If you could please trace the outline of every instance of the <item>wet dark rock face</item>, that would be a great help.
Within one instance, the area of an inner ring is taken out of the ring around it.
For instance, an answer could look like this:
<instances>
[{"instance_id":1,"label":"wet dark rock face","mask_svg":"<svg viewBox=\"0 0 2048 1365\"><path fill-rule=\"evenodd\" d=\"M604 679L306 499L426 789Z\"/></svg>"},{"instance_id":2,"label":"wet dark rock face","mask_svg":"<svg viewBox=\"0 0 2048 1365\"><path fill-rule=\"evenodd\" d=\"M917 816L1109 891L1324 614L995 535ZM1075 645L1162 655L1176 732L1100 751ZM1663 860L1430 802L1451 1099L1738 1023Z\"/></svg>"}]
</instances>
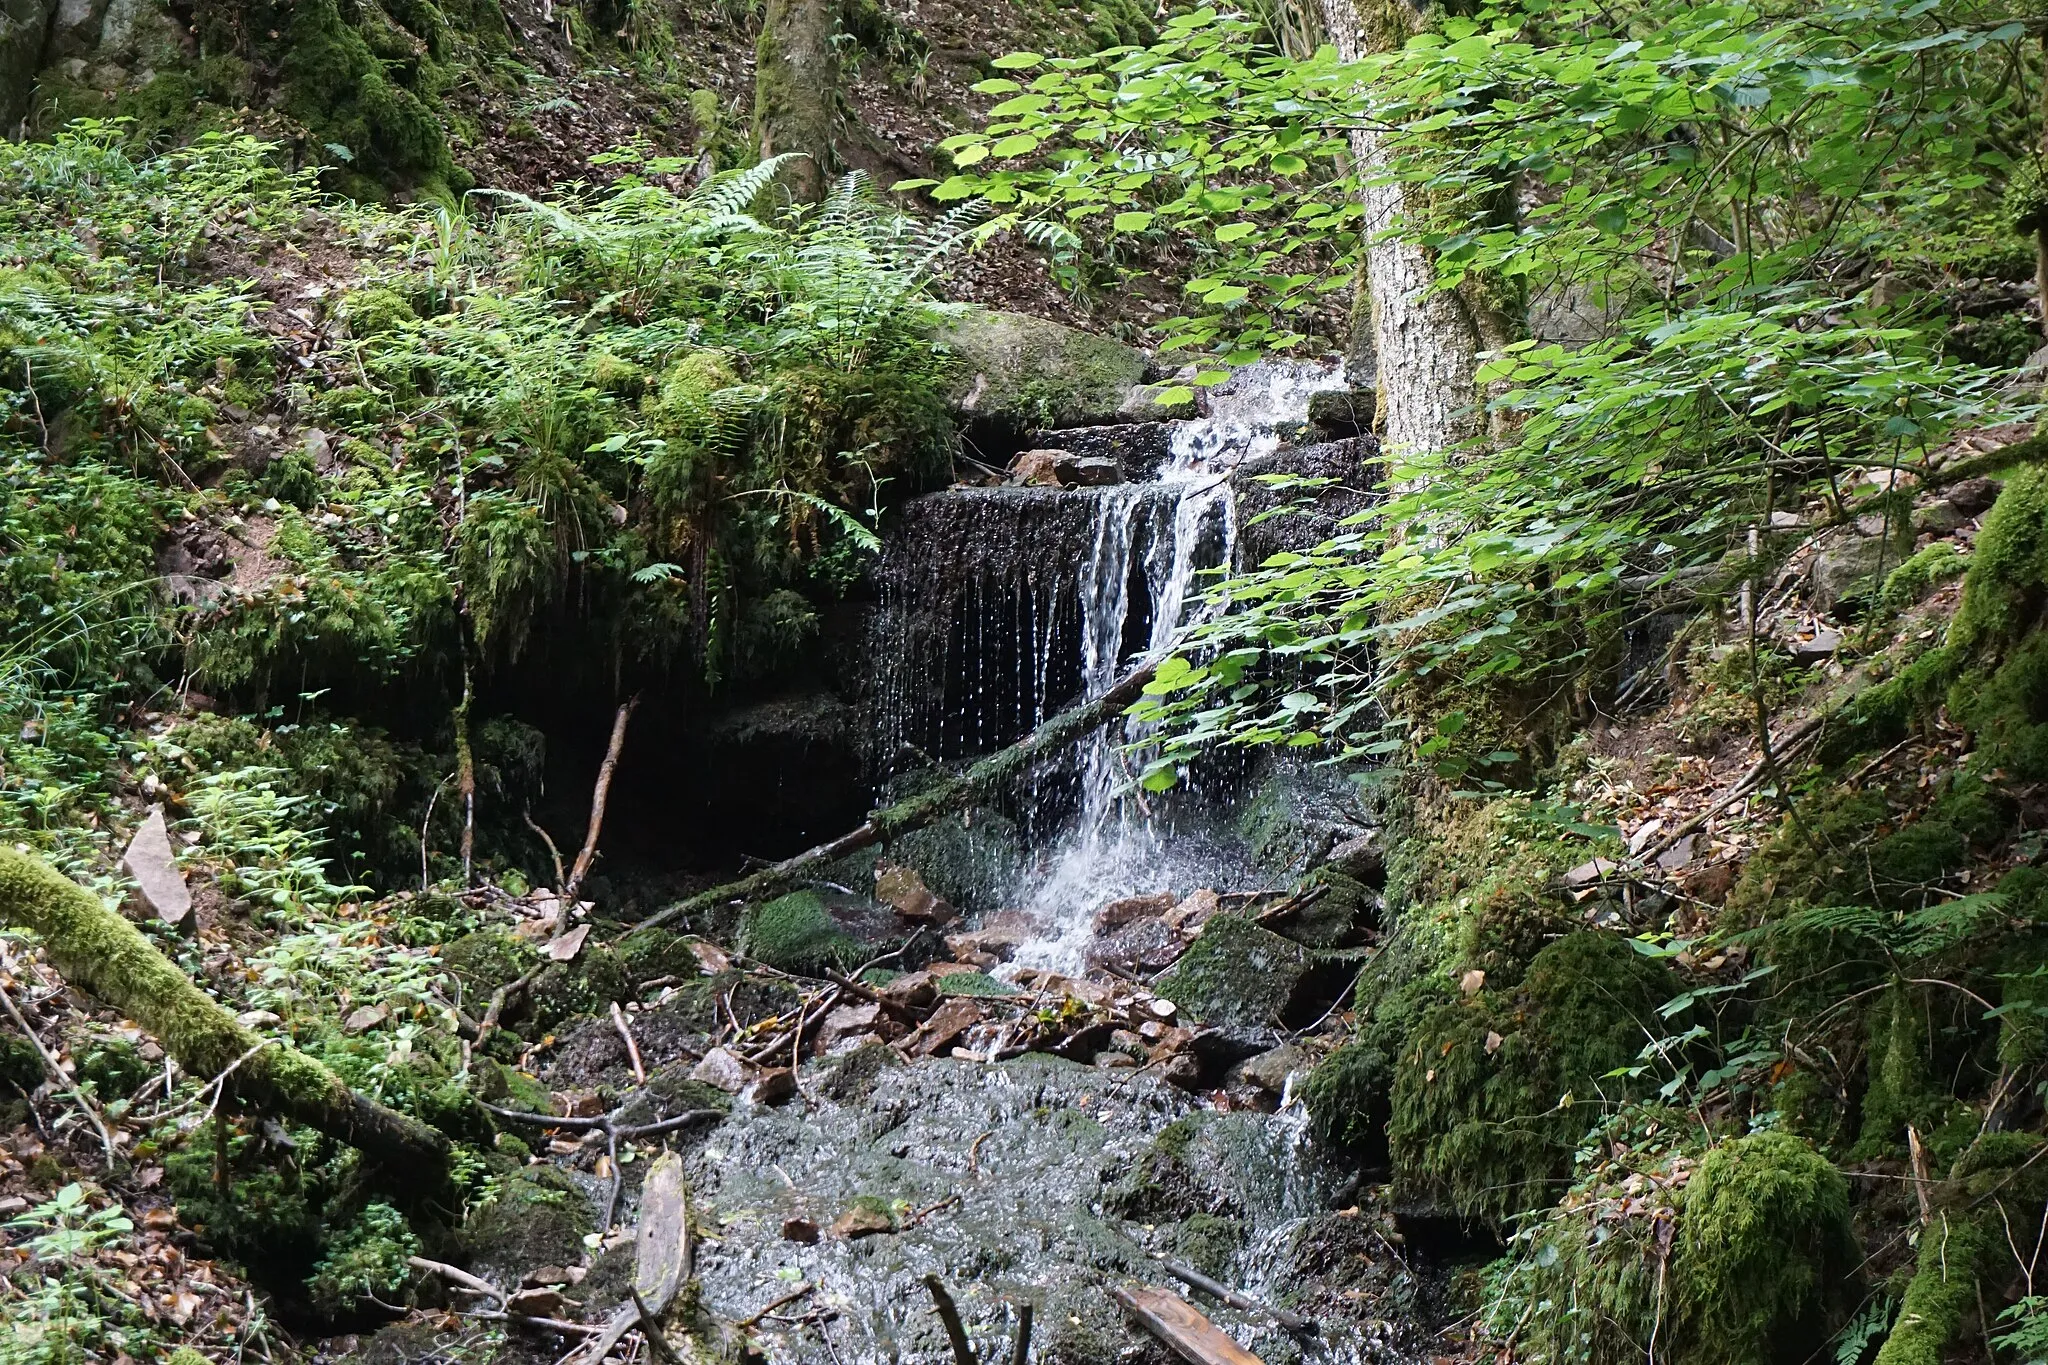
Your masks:
<instances>
[{"instance_id":1,"label":"wet dark rock face","mask_svg":"<svg viewBox=\"0 0 2048 1365\"><path fill-rule=\"evenodd\" d=\"M1343 531L1344 520L1369 510L1376 501L1378 441L1368 435L1304 446L1286 447L1269 455L1248 458L1239 465L1233 480L1238 496L1240 534L1238 557L1239 566L1255 566L1272 554L1283 550L1304 551ZM1277 489L1259 481L1261 475L1280 474L1335 481L1319 490ZM1261 521L1260 515L1287 505L1299 505L1299 510Z\"/></svg>"},{"instance_id":2,"label":"wet dark rock face","mask_svg":"<svg viewBox=\"0 0 2048 1365\"><path fill-rule=\"evenodd\" d=\"M981 1359L1007 1359L1016 1301L1036 1305L1033 1359L1048 1365L1167 1360L1155 1343L1135 1333L1105 1293L1112 1282L1172 1283L1144 1254L1151 1250L1195 1262L1265 1301L1290 1305L1322 1325L1315 1357L1261 1316L1202 1301L1201 1308L1266 1361L1393 1362L1420 1358L1408 1321L1417 1290L1371 1213L1331 1211L1322 1201L1341 1179L1308 1170L1296 1129L1265 1114L1212 1112L1156 1078L1031 1057L993 1067L948 1060L906 1065L875 1047L804 1070L804 1101L781 1108L742 1107L695 1145L687 1160L698 1226L709 1234L697 1258L704 1305L722 1320L744 1319L806 1282L816 1291L764 1326L771 1359L801 1363L945 1360L946 1342L921 1278L936 1273L951 1287ZM826 1321L796 1321L822 1308Z\"/></svg>"}]
</instances>

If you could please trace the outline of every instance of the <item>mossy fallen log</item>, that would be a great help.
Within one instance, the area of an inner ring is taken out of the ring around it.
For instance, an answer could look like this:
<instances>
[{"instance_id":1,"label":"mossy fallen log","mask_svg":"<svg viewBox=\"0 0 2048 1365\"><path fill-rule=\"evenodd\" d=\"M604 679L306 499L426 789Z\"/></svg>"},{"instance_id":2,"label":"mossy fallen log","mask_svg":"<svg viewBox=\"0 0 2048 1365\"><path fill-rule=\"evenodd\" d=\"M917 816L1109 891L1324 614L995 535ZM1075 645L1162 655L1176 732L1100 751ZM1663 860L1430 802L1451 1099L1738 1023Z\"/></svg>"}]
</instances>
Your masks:
<instances>
[{"instance_id":1,"label":"mossy fallen log","mask_svg":"<svg viewBox=\"0 0 2048 1365\"><path fill-rule=\"evenodd\" d=\"M208 1081L225 1074L225 1094L238 1105L309 1126L361 1150L407 1182L428 1182L446 1170L451 1145L439 1131L357 1094L321 1063L286 1046L270 1046L200 989L125 918L37 858L0 845L0 923L35 932L52 964L70 985L123 1012L156 1037L187 1074Z\"/></svg>"},{"instance_id":2,"label":"mossy fallen log","mask_svg":"<svg viewBox=\"0 0 2048 1365\"><path fill-rule=\"evenodd\" d=\"M854 830L740 879L702 892L661 910L637 926L641 931L733 903L755 900L784 891L810 873L852 853L899 838L991 796L1009 780L1028 770L1033 764L1115 719L1137 700L1156 672L1160 658L1148 658L1126 673L1102 693L1056 715L1016 743L976 761L963 772L899 803L874 811Z\"/></svg>"}]
</instances>

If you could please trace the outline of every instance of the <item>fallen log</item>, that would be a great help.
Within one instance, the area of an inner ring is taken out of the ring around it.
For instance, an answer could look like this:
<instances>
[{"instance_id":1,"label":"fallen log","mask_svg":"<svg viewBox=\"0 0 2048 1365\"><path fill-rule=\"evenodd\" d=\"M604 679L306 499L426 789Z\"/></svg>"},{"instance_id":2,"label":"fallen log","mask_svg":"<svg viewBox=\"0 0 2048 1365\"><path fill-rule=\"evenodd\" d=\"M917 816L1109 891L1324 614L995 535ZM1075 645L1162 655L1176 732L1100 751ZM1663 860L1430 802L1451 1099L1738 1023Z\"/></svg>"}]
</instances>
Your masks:
<instances>
[{"instance_id":1,"label":"fallen log","mask_svg":"<svg viewBox=\"0 0 2048 1365\"><path fill-rule=\"evenodd\" d=\"M241 1106L310 1126L383 1162L390 1177L427 1184L446 1172L450 1142L437 1130L357 1094L323 1064L287 1046L270 1046L204 992L146 939L132 923L37 858L0 845L0 923L35 932L52 965L70 985L114 1007L155 1036L189 1076L221 1076L223 1092Z\"/></svg>"},{"instance_id":2,"label":"fallen log","mask_svg":"<svg viewBox=\"0 0 2048 1365\"><path fill-rule=\"evenodd\" d=\"M702 892L665 908L641 922L637 929L647 929L735 902L754 900L781 892L811 872L852 853L908 834L993 795L1005 782L1030 768L1033 764L1115 719L1139 699L1162 659L1153 656L1139 663L1103 692L1055 716L1012 745L976 761L966 771L901 802L873 811L864 823L852 831L733 882Z\"/></svg>"},{"instance_id":3,"label":"fallen log","mask_svg":"<svg viewBox=\"0 0 2048 1365\"><path fill-rule=\"evenodd\" d=\"M1190 1304L1166 1290L1142 1285L1110 1286L1109 1294L1146 1330L1192 1365L1263 1365L1259 1358L1246 1350Z\"/></svg>"}]
</instances>

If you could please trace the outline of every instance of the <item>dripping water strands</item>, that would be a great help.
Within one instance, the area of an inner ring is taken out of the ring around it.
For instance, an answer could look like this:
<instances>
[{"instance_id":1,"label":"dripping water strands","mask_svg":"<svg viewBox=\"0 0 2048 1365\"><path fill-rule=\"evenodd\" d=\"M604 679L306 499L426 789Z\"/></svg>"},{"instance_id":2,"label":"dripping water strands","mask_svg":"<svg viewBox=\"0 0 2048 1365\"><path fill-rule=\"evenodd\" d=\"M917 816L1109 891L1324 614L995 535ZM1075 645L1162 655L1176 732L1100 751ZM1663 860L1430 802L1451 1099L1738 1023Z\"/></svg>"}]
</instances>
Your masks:
<instances>
[{"instance_id":1,"label":"dripping water strands","mask_svg":"<svg viewBox=\"0 0 2048 1365\"><path fill-rule=\"evenodd\" d=\"M1075 588L1082 629L1082 691L1099 696L1138 655L1165 651L1217 606L1206 593L1205 575L1233 566L1238 537L1237 497L1232 477L1241 461L1276 451L1287 425L1305 420L1310 395L1345 382L1336 366L1279 362L1248 367L1208 394L1206 415L1173 425L1169 458L1153 482L1118 486L1096 492L1094 538ZM1016 955L1019 964L1069 972L1083 965L1097 910L1112 899L1230 881L1241 860L1239 851L1181 810L1182 796L1141 794L1136 781L1144 759L1131 749L1145 738L1128 722L1100 730L1079 748L1077 810L1027 873L1018 903L1045 931Z\"/></svg>"}]
</instances>

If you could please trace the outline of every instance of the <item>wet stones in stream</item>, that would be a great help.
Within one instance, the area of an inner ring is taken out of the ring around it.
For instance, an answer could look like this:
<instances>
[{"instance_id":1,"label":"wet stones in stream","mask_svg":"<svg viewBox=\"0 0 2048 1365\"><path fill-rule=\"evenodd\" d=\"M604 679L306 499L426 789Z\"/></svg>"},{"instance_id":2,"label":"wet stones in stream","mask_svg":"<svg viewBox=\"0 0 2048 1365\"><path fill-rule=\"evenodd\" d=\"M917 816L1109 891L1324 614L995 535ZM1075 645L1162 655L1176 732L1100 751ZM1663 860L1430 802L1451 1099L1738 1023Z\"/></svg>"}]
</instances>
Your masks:
<instances>
[{"instance_id":1,"label":"wet stones in stream","mask_svg":"<svg viewBox=\"0 0 2048 1365\"><path fill-rule=\"evenodd\" d=\"M1412 1359L1412 1281L1384 1227L1369 1213L1324 1208L1325 1182L1306 1160L1297 1125L1283 1116L1212 1112L1154 1077L1113 1073L1035 1055L991 1066L942 1059L907 1064L889 1048L873 1046L803 1069L802 1101L778 1108L740 1105L719 1128L684 1140L699 1242L701 1305L724 1322L742 1321L806 1284L815 1289L764 1318L754 1330L767 1360L783 1362L937 1361L948 1351L921 1277L936 1273L950 1288L983 1359L1014 1334L1014 1303L1036 1305L1035 1360L1050 1365L1168 1359L1127 1322L1105 1293L1113 1282L1171 1283L1145 1251L1183 1258L1267 1301L1293 1306L1322 1324L1322 1360L1357 1362ZM1203 1310L1271 1365L1305 1359L1298 1344L1261 1316L1202 1301ZM585 1281L587 1318L601 1316L604 1285L628 1282L629 1241L606 1254Z\"/></svg>"}]
</instances>

